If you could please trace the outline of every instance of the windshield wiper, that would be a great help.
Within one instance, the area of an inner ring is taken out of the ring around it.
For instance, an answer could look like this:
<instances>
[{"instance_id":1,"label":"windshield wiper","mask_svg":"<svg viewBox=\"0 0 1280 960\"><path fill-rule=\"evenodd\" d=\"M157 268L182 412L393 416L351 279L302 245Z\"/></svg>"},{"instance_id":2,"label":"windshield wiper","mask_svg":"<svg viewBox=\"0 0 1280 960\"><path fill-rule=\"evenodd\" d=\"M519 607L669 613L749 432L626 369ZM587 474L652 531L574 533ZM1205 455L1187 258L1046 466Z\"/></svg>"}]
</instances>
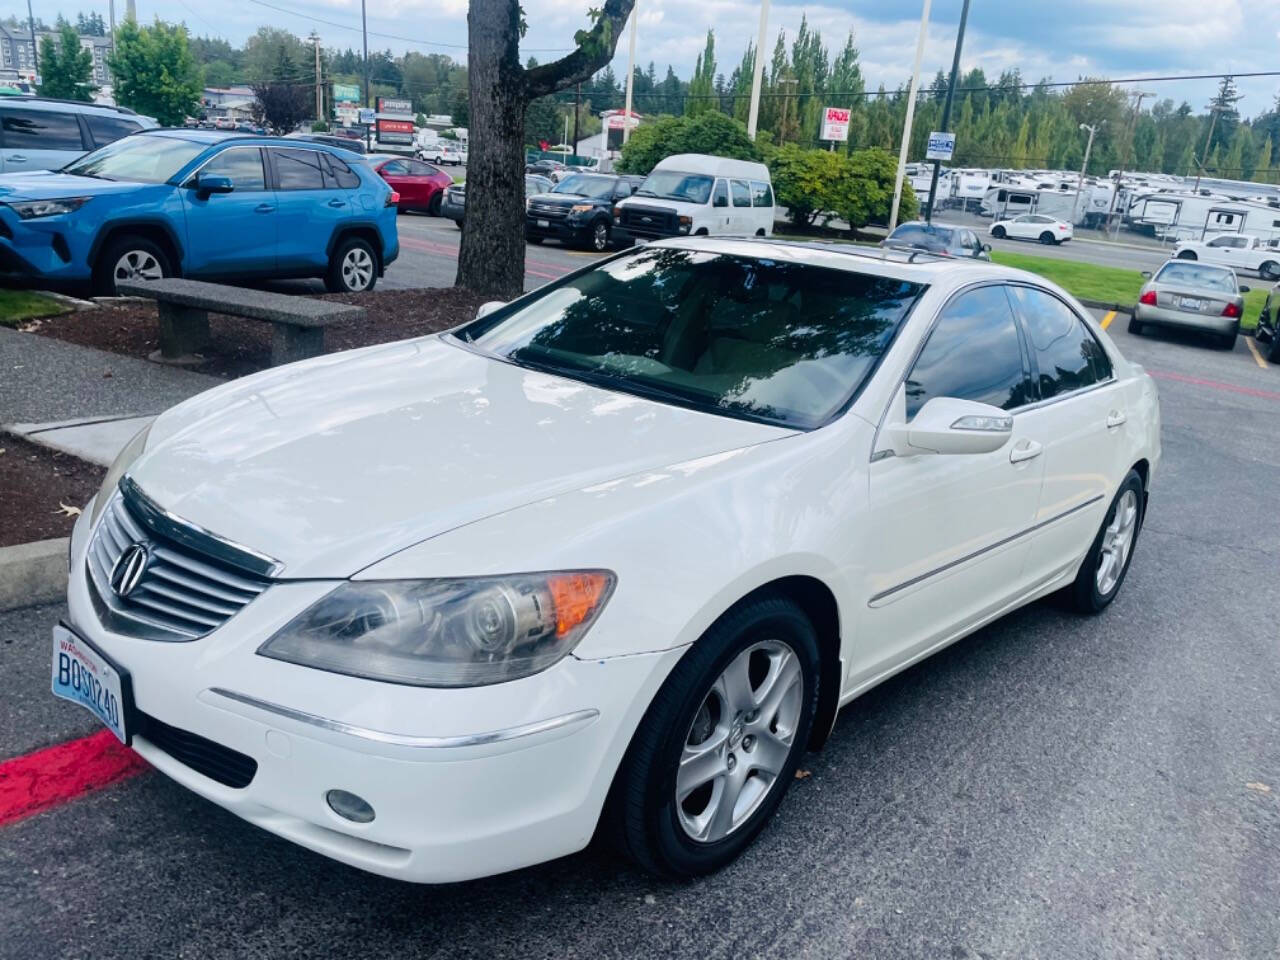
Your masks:
<instances>
[{"instance_id":1,"label":"windshield wiper","mask_svg":"<svg viewBox=\"0 0 1280 960\"><path fill-rule=\"evenodd\" d=\"M636 196L640 196L659 197L659 195L651 191L641 189L636 191L631 195Z\"/></svg>"}]
</instances>

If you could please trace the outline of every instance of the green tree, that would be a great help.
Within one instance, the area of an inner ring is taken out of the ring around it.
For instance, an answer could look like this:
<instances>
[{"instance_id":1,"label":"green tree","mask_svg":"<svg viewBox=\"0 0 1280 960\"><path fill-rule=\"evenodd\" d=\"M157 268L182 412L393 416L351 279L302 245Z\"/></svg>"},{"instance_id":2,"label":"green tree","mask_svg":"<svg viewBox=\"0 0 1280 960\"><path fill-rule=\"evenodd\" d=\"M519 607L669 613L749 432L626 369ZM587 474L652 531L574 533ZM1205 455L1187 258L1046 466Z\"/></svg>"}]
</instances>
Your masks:
<instances>
[{"instance_id":1,"label":"green tree","mask_svg":"<svg viewBox=\"0 0 1280 960\"><path fill-rule=\"evenodd\" d=\"M636 128L623 148L618 168L624 173L646 174L661 160L670 155L686 153L699 153L746 160L760 160L760 149L748 138L744 124L714 110L693 118L687 117L661 116Z\"/></svg>"},{"instance_id":2,"label":"green tree","mask_svg":"<svg viewBox=\"0 0 1280 960\"><path fill-rule=\"evenodd\" d=\"M809 226L820 213L834 211L838 203L836 192L845 171L845 155L830 151L818 149L805 149L793 144L786 144L769 153L767 161L777 204L786 208L793 223L799 227Z\"/></svg>"},{"instance_id":3,"label":"green tree","mask_svg":"<svg viewBox=\"0 0 1280 960\"><path fill-rule=\"evenodd\" d=\"M885 150L873 148L851 152L844 160L844 169L831 188L834 211L848 223L853 232L870 223L888 223L897 171L897 159ZM909 183L904 182L899 211L900 220L911 220L918 215L918 201Z\"/></svg>"},{"instance_id":4,"label":"green tree","mask_svg":"<svg viewBox=\"0 0 1280 960\"><path fill-rule=\"evenodd\" d=\"M714 88L714 80L716 73L716 65L714 45L714 32L708 29L704 52L698 56L693 77L690 82L684 112L686 116L695 117L708 111L716 110L717 106L711 98Z\"/></svg>"},{"instance_id":5,"label":"green tree","mask_svg":"<svg viewBox=\"0 0 1280 960\"><path fill-rule=\"evenodd\" d=\"M92 83L92 73L93 61L91 52L81 47L77 33L69 24L63 24L58 33L58 41L47 35L41 39L40 48L41 83L38 89L41 95L72 100L91 101L96 88Z\"/></svg>"},{"instance_id":6,"label":"green tree","mask_svg":"<svg viewBox=\"0 0 1280 960\"><path fill-rule=\"evenodd\" d=\"M185 25L168 23L157 19L151 27L141 27L127 19L117 27L116 50L109 58L109 66L115 79L114 92L118 102L139 112L153 116L164 126L181 126L185 117L198 110L202 86L200 72L190 50Z\"/></svg>"}]
</instances>

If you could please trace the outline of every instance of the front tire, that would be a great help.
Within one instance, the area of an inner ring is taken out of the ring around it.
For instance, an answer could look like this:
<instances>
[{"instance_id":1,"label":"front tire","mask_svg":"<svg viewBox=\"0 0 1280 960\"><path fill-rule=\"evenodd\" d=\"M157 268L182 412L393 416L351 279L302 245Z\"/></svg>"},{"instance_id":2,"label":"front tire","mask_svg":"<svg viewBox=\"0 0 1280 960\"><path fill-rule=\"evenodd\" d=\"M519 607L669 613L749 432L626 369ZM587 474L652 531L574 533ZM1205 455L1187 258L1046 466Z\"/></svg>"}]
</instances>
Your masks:
<instances>
[{"instance_id":1,"label":"front tire","mask_svg":"<svg viewBox=\"0 0 1280 960\"><path fill-rule=\"evenodd\" d=\"M1269 281L1273 281L1280 278L1280 267L1273 261L1266 261L1260 266L1259 271L1261 277Z\"/></svg>"},{"instance_id":2,"label":"front tire","mask_svg":"<svg viewBox=\"0 0 1280 960\"><path fill-rule=\"evenodd\" d=\"M1194 261L1198 259L1197 255L1194 251L1188 250L1184 250L1177 254L1177 259Z\"/></svg>"},{"instance_id":3,"label":"front tire","mask_svg":"<svg viewBox=\"0 0 1280 960\"><path fill-rule=\"evenodd\" d=\"M1040 235L1039 239L1042 244L1051 245L1056 244L1056 239L1052 233L1045 231Z\"/></svg>"},{"instance_id":4,"label":"front tire","mask_svg":"<svg viewBox=\"0 0 1280 960\"><path fill-rule=\"evenodd\" d=\"M610 230L606 220L600 219L592 226L588 241L589 248L596 252L604 252L608 250L611 240Z\"/></svg>"},{"instance_id":5,"label":"front tire","mask_svg":"<svg viewBox=\"0 0 1280 960\"><path fill-rule=\"evenodd\" d=\"M437 192L430 202L427 211L430 216L437 217L441 216L442 198L442 194Z\"/></svg>"},{"instance_id":6,"label":"front tire","mask_svg":"<svg viewBox=\"0 0 1280 960\"><path fill-rule=\"evenodd\" d=\"M818 699L820 660L816 632L804 612L782 595L765 594L729 610L681 659L648 708L614 780L606 816L620 847L646 871L669 878L686 878L710 873L728 864L750 844L776 810L789 787L809 737Z\"/></svg>"},{"instance_id":7,"label":"front tire","mask_svg":"<svg viewBox=\"0 0 1280 960\"><path fill-rule=\"evenodd\" d=\"M350 293L371 291L377 283L377 260L372 246L363 238L351 237L339 243L331 257L329 269L325 279L326 290L335 293Z\"/></svg>"},{"instance_id":8,"label":"front tire","mask_svg":"<svg viewBox=\"0 0 1280 960\"><path fill-rule=\"evenodd\" d=\"M1142 323L1131 314L1127 324L1127 329L1130 334L1137 336L1142 335L1144 327Z\"/></svg>"},{"instance_id":9,"label":"front tire","mask_svg":"<svg viewBox=\"0 0 1280 960\"><path fill-rule=\"evenodd\" d=\"M148 238L135 235L125 235L111 240L100 253L93 272L93 288L98 295L117 296L116 284L123 281L160 279L173 276L174 272L168 256L160 246Z\"/></svg>"},{"instance_id":10,"label":"front tire","mask_svg":"<svg viewBox=\"0 0 1280 960\"><path fill-rule=\"evenodd\" d=\"M1068 591L1072 607L1082 614L1098 614L1114 600L1124 582L1143 521L1145 508L1145 493L1141 476L1131 469L1121 484L1074 582Z\"/></svg>"},{"instance_id":11,"label":"front tire","mask_svg":"<svg viewBox=\"0 0 1280 960\"><path fill-rule=\"evenodd\" d=\"M1003 239L1006 237L1007 233L1006 229L1001 226L994 226L991 231L992 236L997 239Z\"/></svg>"}]
</instances>

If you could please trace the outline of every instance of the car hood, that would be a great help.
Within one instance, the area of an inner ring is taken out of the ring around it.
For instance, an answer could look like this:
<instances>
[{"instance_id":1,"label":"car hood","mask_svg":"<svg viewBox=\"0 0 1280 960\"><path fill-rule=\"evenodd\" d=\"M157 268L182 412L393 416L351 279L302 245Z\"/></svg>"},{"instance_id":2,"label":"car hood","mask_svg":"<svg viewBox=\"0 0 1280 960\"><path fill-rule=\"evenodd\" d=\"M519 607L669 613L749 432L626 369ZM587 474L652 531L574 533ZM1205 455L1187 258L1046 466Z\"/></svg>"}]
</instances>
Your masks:
<instances>
[{"instance_id":1,"label":"car hood","mask_svg":"<svg viewBox=\"0 0 1280 960\"><path fill-rule=\"evenodd\" d=\"M132 191L147 185L136 182L107 180L63 174L55 171L32 171L28 172L0 175L0 200L5 201L39 200L70 197L108 195Z\"/></svg>"},{"instance_id":2,"label":"car hood","mask_svg":"<svg viewBox=\"0 0 1280 960\"><path fill-rule=\"evenodd\" d=\"M129 472L145 493L171 514L281 561L285 578L346 577L408 546L494 514L627 475L790 435L785 429L670 406L493 360L438 336L329 356L269 371L202 394L162 415L153 426L149 448Z\"/></svg>"}]
</instances>

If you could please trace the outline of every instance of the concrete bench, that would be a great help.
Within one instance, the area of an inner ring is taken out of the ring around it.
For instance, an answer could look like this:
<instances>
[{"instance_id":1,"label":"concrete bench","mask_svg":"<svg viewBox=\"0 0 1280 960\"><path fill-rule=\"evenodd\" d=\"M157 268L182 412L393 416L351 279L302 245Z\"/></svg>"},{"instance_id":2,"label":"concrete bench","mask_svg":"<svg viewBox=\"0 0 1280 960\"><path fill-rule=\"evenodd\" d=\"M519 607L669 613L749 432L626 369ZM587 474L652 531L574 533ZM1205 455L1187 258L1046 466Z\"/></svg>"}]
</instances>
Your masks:
<instances>
[{"instance_id":1,"label":"concrete bench","mask_svg":"<svg viewBox=\"0 0 1280 960\"><path fill-rule=\"evenodd\" d=\"M150 360L179 365L199 362L194 355L209 343L209 312L269 322L273 327L270 363L276 365L316 356L323 352L325 326L338 321L364 319L366 311L358 306L179 278L165 278L160 280L117 282L119 294L155 300L157 304L160 329L160 349L151 354Z\"/></svg>"}]
</instances>

